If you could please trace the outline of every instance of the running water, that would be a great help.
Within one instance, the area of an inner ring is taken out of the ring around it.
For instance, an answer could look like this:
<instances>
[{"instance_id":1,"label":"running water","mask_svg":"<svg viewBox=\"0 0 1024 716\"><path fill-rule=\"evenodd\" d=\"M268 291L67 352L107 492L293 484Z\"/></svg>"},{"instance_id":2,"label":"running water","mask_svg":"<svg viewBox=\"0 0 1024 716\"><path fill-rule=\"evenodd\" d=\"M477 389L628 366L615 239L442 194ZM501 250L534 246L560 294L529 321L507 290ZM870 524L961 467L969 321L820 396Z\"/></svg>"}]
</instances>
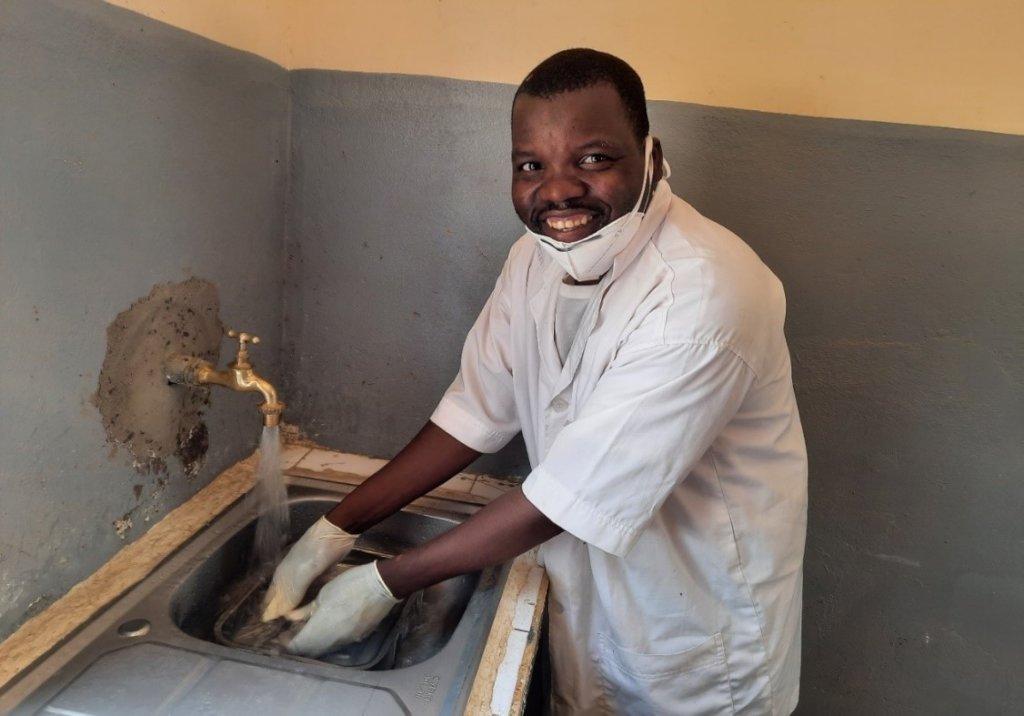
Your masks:
<instances>
[{"instance_id":1,"label":"running water","mask_svg":"<svg viewBox=\"0 0 1024 716\"><path fill-rule=\"evenodd\" d=\"M252 554L252 572L271 572L280 560L282 548L287 538L289 530L289 518L286 488L280 464L281 445L278 426L264 427L261 439L255 485L250 498L258 516Z\"/></svg>"}]
</instances>

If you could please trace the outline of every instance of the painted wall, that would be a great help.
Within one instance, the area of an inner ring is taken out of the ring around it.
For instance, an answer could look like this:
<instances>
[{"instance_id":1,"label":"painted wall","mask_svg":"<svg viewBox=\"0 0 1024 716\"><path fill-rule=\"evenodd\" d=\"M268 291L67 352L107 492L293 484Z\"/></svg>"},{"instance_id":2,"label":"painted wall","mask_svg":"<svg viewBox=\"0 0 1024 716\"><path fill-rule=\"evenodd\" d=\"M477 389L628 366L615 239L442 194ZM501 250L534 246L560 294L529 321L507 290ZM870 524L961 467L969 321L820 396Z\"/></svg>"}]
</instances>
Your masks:
<instances>
[{"instance_id":1,"label":"painted wall","mask_svg":"<svg viewBox=\"0 0 1024 716\"><path fill-rule=\"evenodd\" d=\"M651 98L822 117L849 118L1024 133L1024 94L1018 90L1024 67L1019 30L1024 24L1024 5L1017 0L773 0L645 0L641 2L591 0L584 5L570 0L385 0L369 3L328 0L110 0L232 46L256 52L286 67L438 76L519 84L524 71L557 50L576 45L594 46L623 56L641 72Z\"/></svg>"},{"instance_id":2,"label":"painted wall","mask_svg":"<svg viewBox=\"0 0 1024 716\"><path fill-rule=\"evenodd\" d=\"M107 443L100 412L91 403L107 347L107 326L156 285L198 277L217 285L222 321L260 333L267 339L253 354L259 368L278 378L287 125L287 74L278 66L97 1L5 0L0 9L0 421L0 638L50 603L257 444L260 424L253 396L216 394L206 411L210 448L199 474L189 480L173 460L166 470L140 475L130 454Z\"/></svg>"},{"instance_id":3,"label":"painted wall","mask_svg":"<svg viewBox=\"0 0 1024 716\"><path fill-rule=\"evenodd\" d=\"M286 75L266 63L96 4L19 1L0 9L0 239L3 251L0 374L4 418L21 421L0 435L4 568L34 579L57 589L102 561L117 544L108 523L132 507L133 474L122 456L108 457L96 416L80 404L95 388L106 323L157 282L199 275L219 283L224 318L265 332L283 324L281 371L289 420L332 446L388 456L419 427L454 372L462 336L488 292L518 226L507 198L508 84L426 77L438 66L404 75L305 70ZM768 79L790 88L778 114L710 106L731 100L671 96L652 103L652 122L673 164L675 190L752 243L787 286L795 377L811 456L811 506L807 564L802 714L1011 713L1021 701L1024 502L1019 486L1024 418L1024 329L1019 276L1024 275L1024 139L1006 117L1021 117L1005 79L1019 76L1019 55L1004 52L1016 5L919 2L897 40L816 3L780 3L779 11L818 8L818 22L794 32L824 55L845 36L850 71L871 87L873 112L836 114L917 122L918 126L790 116L815 113L792 99L857 95L853 74L816 85L783 57ZM428 22L418 35L452 47L466 66L485 55L502 56L517 78L549 49L502 48L501 38L436 34ZM214 395L211 443L222 466L252 446L247 429L229 425L249 404ZM903 99L932 96L944 84L949 108L970 104L982 114L963 125L1005 134L921 127L953 123L935 102L920 120L904 113ZM971 60L961 76L915 44L944 35ZM721 91L755 70L741 52L717 56ZM522 473L522 455L513 449L484 468ZM385 39L385 2L361 31ZM287 264L283 296L264 291L279 273L282 242ZM256 242L261 251L238 271L232 253ZM77 261L67 259L68 235L87 239ZM168 505L198 486L171 481ZM871 4L876 29L898 11ZM290 157L285 151L283 112L291 104ZM688 5L697 20L725 4ZM626 48L640 53L648 37L633 34ZM350 30L320 15L318 23L341 34ZM105 85L131 78L126 96ZM25 609L29 599L18 596L4 612ZM879 34L883 58L867 62ZM397 40L374 46L387 58ZM281 6L263 2L256 17ZM813 53L797 55L816 68Z\"/></svg>"},{"instance_id":4,"label":"painted wall","mask_svg":"<svg viewBox=\"0 0 1024 716\"><path fill-rule=\"evenodd\" d=\"M673 186L700 210L741 234L784 281L788 300L787 334L794 361L794 377L810 458L810 499L805 581L804 646L800 715L1006 714L1024 700L1024 624L1017 615L1024 596L1024 493L1018 483L1024 468L1024 299L1020 281L1024 268L1024 137L888 124L826 120L655 103L651 121L675 162Z\"/></svg>"},{"instance_id":5,"label":"painted wall","mask_svg":"<svg viewBox=\"0 0 1024 716\"><path fill-rule=\"evenodd\" d=\"M392 455L422 427L457 370L462 341L494 283L513 240L522 230L508 200L509 108L514 87L434 78L313 71L292 71L292 170L287 247L288 265L287 306L284 329L286 398L298 407L302 431L324 443L375 455ZM526 470L525 451L512 449L496 460L484 459L476 468L504 473Z\"/></svg>"},{"instance_id":6,"label":"painted wall","mask_svg":"<svg viewBox=\"0 0 1024 716\"><path fill-rule=\"evenodd\" d=\"M1024 598L1024 496L1018 487L1024 414L1024 334L1020 278L1024 273L1024 137L925 127L808 118L660 101L651 105L652 126L673 165L673 187L699 209L742 235L784 281L790 301L787 328L811 461L811 500L806 579L802 714L1008 713L1021 700L1024 634L1017 607ZM302 428L323 443L378 455L392 455L420 427L456 370L462 338L484 301L519 227L507 198L510 85L374 74L293 71L292 174L289 217L285 376ZM522 452L514 448L481 466L499 472L524 472Z\"/></svg>"}]
</instances>

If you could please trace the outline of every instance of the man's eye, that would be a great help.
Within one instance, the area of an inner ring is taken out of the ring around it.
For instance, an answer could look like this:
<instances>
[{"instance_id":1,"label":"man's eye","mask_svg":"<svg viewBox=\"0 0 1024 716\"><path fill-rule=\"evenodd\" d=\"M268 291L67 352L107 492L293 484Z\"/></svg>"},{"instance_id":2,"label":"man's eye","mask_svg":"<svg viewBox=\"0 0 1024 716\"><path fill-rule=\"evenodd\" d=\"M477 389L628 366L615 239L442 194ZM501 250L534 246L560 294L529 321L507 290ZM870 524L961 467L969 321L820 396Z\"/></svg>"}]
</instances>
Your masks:
<instances>
[{"instance_id":1,"label":"man's eye","mask_svg":"<svg viewBox=\"0 0 1024 716\"><path fill-rule=\"evenodd\" d=\"M517 170L521 172L529 172L538 171L540 168L540 164L535 161L527 161L521 163L517 166Z\"/></svg>"},{"instance_id":2,"label":"man's eye","mask_svg":"<svg viewBox=\"0 0 1024 716\"><path fill-rule=\"evenodd\" d=\"M595 165L604 163L610 161L610 157L602 154L588 154L581 158L579 163L582 165Z\"/></svg>"}]
</instances>

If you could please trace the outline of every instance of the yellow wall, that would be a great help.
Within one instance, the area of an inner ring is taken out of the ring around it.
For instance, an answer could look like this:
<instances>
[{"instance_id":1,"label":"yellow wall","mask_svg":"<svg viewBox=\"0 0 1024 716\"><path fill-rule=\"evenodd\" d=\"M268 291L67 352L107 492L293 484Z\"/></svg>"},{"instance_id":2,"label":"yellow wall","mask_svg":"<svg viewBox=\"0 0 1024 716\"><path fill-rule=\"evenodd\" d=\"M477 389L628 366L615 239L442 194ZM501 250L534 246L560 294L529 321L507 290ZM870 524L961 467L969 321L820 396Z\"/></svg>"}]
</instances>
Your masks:
<instances>
[{"instance_id":1,"label":"yellow wall","mask_svg":"<svg viewBox=\"0 0 1024 716\"><path fill-rule=\"evenodd\" d=\"M271 59L285 67L416 74L515 83L537 62L560 48L585 45L613 52L630 62L643 76L650 98L815 116L850 118L979 129L1024 135L1024 3L1019 0L440 0L258 0L108 0L125 7Z\"/></svg>"}]
</instances>

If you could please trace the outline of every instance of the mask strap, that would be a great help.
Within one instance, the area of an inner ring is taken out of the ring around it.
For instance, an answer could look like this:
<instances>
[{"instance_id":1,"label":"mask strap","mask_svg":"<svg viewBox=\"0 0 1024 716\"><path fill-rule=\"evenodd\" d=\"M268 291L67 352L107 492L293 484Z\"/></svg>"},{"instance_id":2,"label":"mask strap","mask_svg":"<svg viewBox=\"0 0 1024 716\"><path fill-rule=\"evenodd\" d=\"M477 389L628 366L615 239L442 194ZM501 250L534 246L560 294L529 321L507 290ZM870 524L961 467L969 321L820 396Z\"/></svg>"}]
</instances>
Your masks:
<instances>
[{"instance_id":1,"label":"mask strap","mask_svg":"<svg viewBox=\"0 0 1024 716\"><path fill-rule=\"evenodd\" d=\"M649 134L645 139L645 176L640 198L634 211L641 213L645 213L649 207L654 192L653 179L653 139Z\"/></svg>"}]
</instances>

